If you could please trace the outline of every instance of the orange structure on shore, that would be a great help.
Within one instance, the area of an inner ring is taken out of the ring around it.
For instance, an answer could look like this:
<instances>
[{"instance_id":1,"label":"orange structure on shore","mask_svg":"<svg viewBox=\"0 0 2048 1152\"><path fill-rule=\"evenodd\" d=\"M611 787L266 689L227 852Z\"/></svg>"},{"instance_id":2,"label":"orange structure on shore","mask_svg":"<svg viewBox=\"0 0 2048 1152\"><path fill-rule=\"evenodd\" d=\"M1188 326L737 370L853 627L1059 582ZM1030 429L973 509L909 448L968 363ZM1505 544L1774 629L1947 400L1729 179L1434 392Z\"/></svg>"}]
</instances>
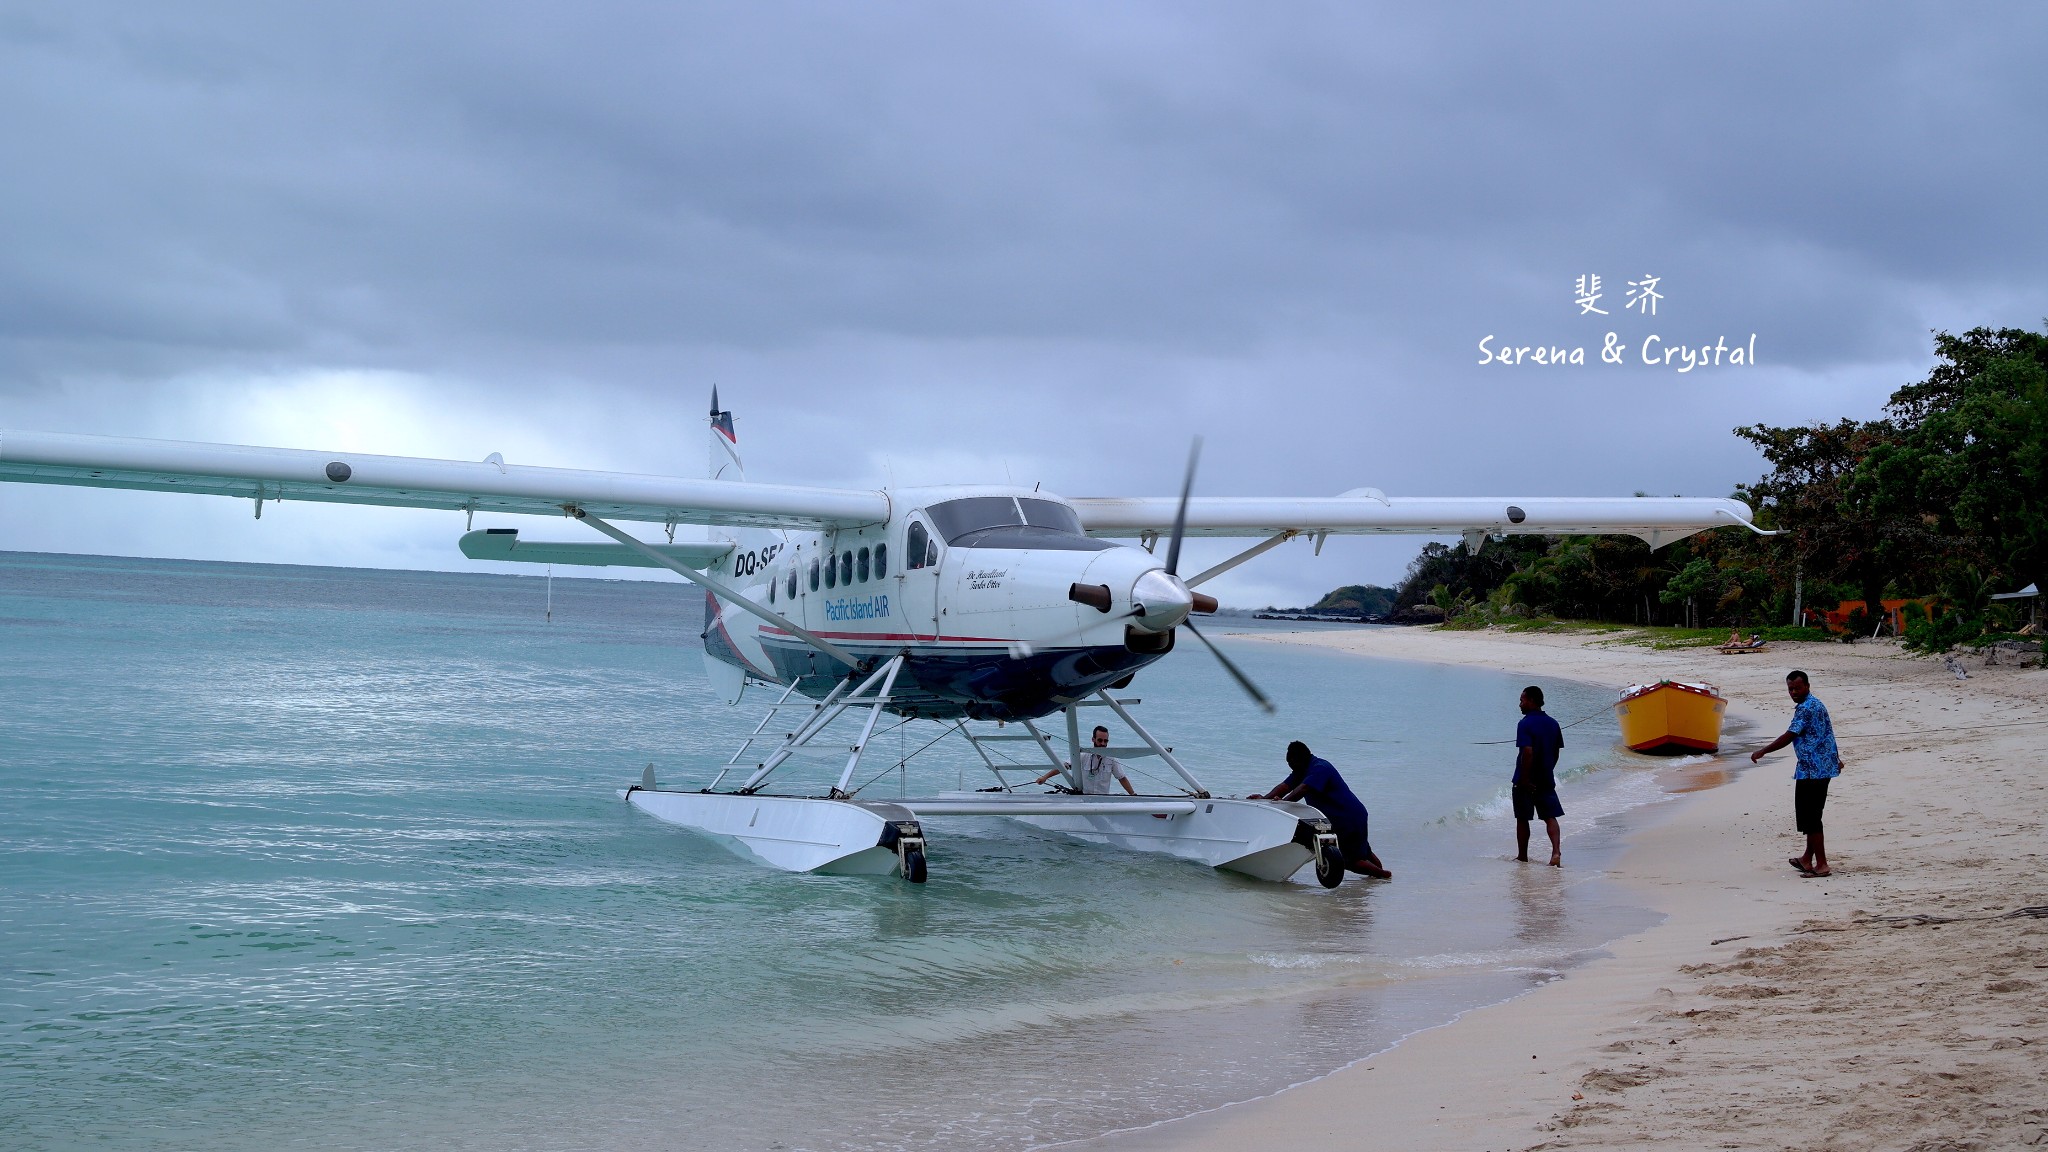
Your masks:
<instances>
[{"instance_id":1,"label":"orange structure on shore","mask_svg":"<svg viewBox=\"0 0 2048 1152\"><path fill-rule=\"evenodd\" d=\"M1841 600L1835 610L1827 611L1815 608L1807 610L1807 616L1832 632L1842 633L1849 630L1849 621L1854 614L1861 612L1869 616L1866 600ZM1906 624L1906 609L1910 606L1918 607L1924 612L1931 612L1931 604L1927 598L1914 599L1889 599L1881 601L1881 607L1895 635L1903 635Z\"/></svg>"}]
</instances>

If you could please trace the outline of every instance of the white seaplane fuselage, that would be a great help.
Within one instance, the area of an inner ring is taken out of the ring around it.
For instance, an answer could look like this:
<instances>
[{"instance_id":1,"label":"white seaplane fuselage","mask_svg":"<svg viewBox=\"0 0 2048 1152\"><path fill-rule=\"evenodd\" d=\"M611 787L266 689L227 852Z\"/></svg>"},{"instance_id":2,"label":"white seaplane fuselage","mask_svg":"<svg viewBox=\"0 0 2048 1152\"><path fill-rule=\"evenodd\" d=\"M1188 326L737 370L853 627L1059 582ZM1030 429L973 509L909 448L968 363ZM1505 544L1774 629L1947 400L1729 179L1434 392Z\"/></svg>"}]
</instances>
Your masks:
<instances>
[{"instance_id":1,"label":"white seaplane fuselage","mask_svg":"<svg viewBox=\"0 0 2048 1152\"><path fill-rule=\"evenodd\" d=\"M1142 547L1087 537L1072 506L1052 494L1026 489L980 486L889 489L890 517L881 524L817 533L741 529L711 571L752 600L872 666L897 655L905 657L888 711L922 718L1014 721L1042 717L1134 674L1172 649L1174 628L1187 618L1196 597ZM843 663L787 630L707 594L704 643L715 681L738 674L822 699L848 671Z\"/></svg>"}]
</instances>

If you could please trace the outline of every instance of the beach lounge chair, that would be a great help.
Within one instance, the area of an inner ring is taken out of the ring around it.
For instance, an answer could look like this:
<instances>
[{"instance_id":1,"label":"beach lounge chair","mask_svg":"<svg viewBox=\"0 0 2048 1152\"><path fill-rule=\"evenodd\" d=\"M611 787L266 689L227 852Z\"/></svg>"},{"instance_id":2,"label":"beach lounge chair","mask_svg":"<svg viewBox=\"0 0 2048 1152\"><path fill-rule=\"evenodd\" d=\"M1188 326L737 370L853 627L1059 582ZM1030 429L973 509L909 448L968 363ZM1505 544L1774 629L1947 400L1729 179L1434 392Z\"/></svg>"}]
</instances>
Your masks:
<instances>
[{"instance_id":1,"label":"beach lounge chair","mask_svg":"<svg viewBox=\"0 0 2048 1152\"><path fill-rule=\"evenodd\" d=\"M1718 646L1717 651L1724 654L1742 654L1765 651L1768 643L1760 637L1754 635L1749 641L1740 643Z\"/></svg>"}]
</instances>

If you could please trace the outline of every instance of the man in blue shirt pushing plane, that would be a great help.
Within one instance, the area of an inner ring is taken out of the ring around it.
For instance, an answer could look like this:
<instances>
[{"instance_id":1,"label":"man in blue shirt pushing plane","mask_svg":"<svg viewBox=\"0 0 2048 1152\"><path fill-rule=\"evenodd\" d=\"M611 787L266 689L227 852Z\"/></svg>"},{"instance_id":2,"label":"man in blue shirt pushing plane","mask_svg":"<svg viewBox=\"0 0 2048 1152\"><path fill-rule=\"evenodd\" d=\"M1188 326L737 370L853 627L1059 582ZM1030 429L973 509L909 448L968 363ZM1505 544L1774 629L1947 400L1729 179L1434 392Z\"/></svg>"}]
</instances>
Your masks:
<instances>
[{"instance_id":1,"label":"man in blue shirt pushing plane","mask_svg":"<svg viewBox=\"0 0 2048 1152\"><path fill-rule=\"evenodd\" d=\"M1518 704L1523 716L1516 729L1517 760L1512 782L1512 798L1517 824L1518 861L1527 862L1532 818L1542 818L1552 847L1549 865L1561 868L1561 833L1558 819L1564 813L1556 791L1554 771L1563 743L1560 725L1543 711L1544 696L1540 687L1532 685L1523 690Z\"/></svg>"},{"instance_id":2,"label":"man in blue shirt pushing plane","mask_svg":"<svg viewBox=\"0 0 2048 1152\"><path fill-rule=\"evenodd\" d=\"M1376 879L1391 879L1392 875L1373 852L1369 840L1369 813L1330 762L1314 756L1302 741L1293 741L1287 746L1285 758L1290 770L1286 779L1264 796L1255 793L1246 798L1282 801L1303 800L1326 816L1337 839L1348 869Z\"/></svg>"}]
</instances>

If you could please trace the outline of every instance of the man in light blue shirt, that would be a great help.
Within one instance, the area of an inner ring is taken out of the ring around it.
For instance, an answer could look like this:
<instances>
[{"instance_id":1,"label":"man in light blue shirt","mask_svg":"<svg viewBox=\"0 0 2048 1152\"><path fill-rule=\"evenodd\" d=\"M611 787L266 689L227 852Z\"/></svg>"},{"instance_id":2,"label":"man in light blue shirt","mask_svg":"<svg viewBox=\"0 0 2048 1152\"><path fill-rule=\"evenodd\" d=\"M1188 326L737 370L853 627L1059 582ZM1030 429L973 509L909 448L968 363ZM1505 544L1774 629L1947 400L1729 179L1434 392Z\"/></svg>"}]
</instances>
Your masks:
<instances>
[{"instance_id":1,"label":"man in light blue shirt","mask_svg":"<svg viewBox=\"0 0 2048 1152\"><path fill-rule=\"evenodd\" d=\"M1765 755L1791 744L1795 750L1794 799L1797 829L1807 837L1805 855L1787 861L1806 877L1822 877L1832 874L1825 855L1822 816L1830 781L1840 774L1842 766L1828 711L1818 698L1812 696L1807 674L1796 669L1787 675L1787 691L1795 706L1789 730L1750 756L1753 764Z\"/></svg>"}]
</instances>

